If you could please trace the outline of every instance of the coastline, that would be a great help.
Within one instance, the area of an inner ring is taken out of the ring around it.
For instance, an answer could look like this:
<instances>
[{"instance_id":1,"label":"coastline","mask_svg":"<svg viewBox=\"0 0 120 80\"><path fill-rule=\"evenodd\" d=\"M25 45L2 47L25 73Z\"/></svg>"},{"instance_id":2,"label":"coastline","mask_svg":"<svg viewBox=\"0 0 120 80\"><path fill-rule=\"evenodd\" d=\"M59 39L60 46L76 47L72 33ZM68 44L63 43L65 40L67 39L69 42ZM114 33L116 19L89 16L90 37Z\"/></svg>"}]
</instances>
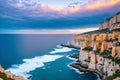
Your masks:
<instances>
[{"instance_id":1,"label":"coastline","mask_svg":"<svg viewBox=\"0 0 120 80\"><path fill-rule=\"evenodd\" d=\"M60 44L61 46L70 48L79 49L81 48L79 47L77 47L73 45L64 44Z\"/></svg>"},{"instance_id":2,"label":"coastline","mask_svg":"<svg viewBox=\"0 0 120 80\"><path fill-rule=\"evenodd\" d=\"M118 12L118 13L111 17L112 18L107 19L102 23L100 25L98 30L88 32L74 35L72 43L68 43L67 45L63 45L63 46L71 48L71 47L76 49L76 47L74 46L80 46L81 52L82 53L78 55L77 53L75 56L75 54L68 56L77 59L77 61L73 63L70 64L70 66L77 69L81 72L93 72L98 74L100 78L100 79L109 80L116 80L118 77L120 80L120 50L119 52L120 48L120 12ZM75 45L71 45L72 44L73 44Z\"/></svg>"},{"instance_id":3,"label":"coastline","mask_svg":"<svg viewBox=\"0 0 120 80\"><path fill-rule=\"evenodd\" d=\"M80 72L91 72L96 73L99 77L98 78L102 79L104 76L104 74L97 70L91 69L86 68L84 65L83 66L79 60L79 54L73 54L68 56L71 58L76 59L76 61L68 65L73 68L74 68ZM79 48L72 45L68 45L62 44L60 45L64 47L72 48L80 50L80 46Z\"/></svg>"},{"instance_id":4,"label":"coastline","mask_svg":"<svg viewBox=\"0 0 120 80\"><path fill-rule=\"evenodd\" d=\"M83 66L79 60L78 61L79 55L77 54L72 54L74 55L70 55L69 57L77 59L77 61L73 63L70 64L70 66L76 69L81 72L93 72L97 74L98 76L99 74L99 77L101 80L104 76L104 74L97 70L91 69L87 69L84 65Z\"/></svg>"}]
</instances>

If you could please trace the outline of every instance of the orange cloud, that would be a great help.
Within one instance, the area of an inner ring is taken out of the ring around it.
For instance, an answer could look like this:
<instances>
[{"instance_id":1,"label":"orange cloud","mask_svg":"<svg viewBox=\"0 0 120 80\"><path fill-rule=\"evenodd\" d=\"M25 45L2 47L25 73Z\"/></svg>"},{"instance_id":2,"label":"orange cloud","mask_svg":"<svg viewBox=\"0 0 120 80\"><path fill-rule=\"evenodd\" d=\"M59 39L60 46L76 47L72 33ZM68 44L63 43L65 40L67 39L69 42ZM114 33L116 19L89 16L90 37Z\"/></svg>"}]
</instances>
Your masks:
<instances>
[{"instance_id":1,"label":"orange cloud","mask_svg":"<svg viewBox=\"0 0 120 80\"><path fill-rule=\"evenodd\" d=\"M80 8L78 7L74 7L76 8L69 8L69 12L72 13L74 13L80 10Z\"/></svg>"},{"instance_id":2,"label":"orange cloud","mask_svg":"<svg viewBox=\"0 0 120 80\"><path fill-rule=\"evenodd\" d=\"M107 0L103 1L97 1L91 2L81 6L75 7L64 9L61 10L61 13L65 14L74 13L81 11L88 10L94 10L104 8L115 6L115 5L120 4L120 0ZM66 10L66 11L65 12L65 10Z\"/></svg>"},{"instance_id":3,"label":"orange cloud","mask_svg":"<svg viewBox=\"0 0 120 80\"><path fill-rule=\"evenodd\" d=\"M45 4L40 4L39 8L38 6L39 9L44 11L45 12L53 12L51 11L55 12L60 13L65 15L78 12L80 11L89 10L94 10L104 8L115 6L115 5L120 4L120 0L110 0L100 1L96 0L98 1L92 1L94 2L87 3L84 5L83 5L76 7L68 7L66 8L52 7ZM25 7L25 4L19 3L18 4L17 2L16 7L21 8L21 7Z\"/></svg>"},{"instance_id":4,"label":"orange cloud","mask_svg":"<svg viewBox=\"0 0 120 80\"><path fill-rule=\"evenodd\" d=\"M105 0L107 1L99 2L99 1L91 3L86 5L85 8L91 10L92 9L96 9L109 7L113 6L119 3L120 3L120 0Z\"/></svg>"}]
</instances>

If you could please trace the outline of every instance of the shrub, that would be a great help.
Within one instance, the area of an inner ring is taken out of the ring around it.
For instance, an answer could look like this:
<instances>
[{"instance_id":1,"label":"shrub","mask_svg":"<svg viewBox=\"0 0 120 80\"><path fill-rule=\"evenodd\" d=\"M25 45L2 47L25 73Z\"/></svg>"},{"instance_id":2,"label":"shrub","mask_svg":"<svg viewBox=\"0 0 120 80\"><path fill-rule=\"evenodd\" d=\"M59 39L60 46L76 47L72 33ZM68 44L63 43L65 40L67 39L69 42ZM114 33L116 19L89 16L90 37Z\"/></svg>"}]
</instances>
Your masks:
<instances>
[{"instance_id":1,"label":"shrub","mask_svg":"<svg viewBox=\"0 0 120 80\"><path fill-rule=\"evenodd\" d=\"M109 76L102 80L112 80L118 77L120 77L120 72L116 73L111 76Z\"/></svg>"},{"instance_id":2,"label":"shrub","mask_svg":"<svg viewBox=\"0 0 120 80\"><path fill-rule=\"evenodd\" d=\"M82 50L87 51L92 51L93 49L93 47L89 47L91 46L85 48Z\"/></svg>"},{"instance_id":3,"label":"shrub","mask_svg":"<svg viewBox=\"0 0 120 80\"><path fill-rule=\"evenodd\" d=\"M0 78L2 78L4 80L13 80L15 79L7 78L7 77L5 73L1 73L0 71Z\"/></svg>"},{"instance_id":4,"label":"shrub","mask_svg":"<svg viewBox=\"0 0 120 80\"><path fill-rule=\"evenodd\" d=\"M99 54L100 52L100 48L96 50L94 50L95 55L96 54Z\"/></svg>"}]
</instances>

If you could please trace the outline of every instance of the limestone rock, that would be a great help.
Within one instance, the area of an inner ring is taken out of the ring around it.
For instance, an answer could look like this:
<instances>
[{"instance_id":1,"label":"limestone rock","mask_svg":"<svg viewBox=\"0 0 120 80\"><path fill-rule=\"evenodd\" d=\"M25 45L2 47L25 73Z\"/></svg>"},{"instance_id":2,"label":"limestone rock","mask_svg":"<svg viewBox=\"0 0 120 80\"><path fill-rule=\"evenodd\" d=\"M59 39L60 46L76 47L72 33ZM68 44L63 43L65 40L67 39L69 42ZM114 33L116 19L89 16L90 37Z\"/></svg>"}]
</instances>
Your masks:
<instances>
[{"instance_id":1,"label":"limestone rock","mask_svg":"<svg viewBox=\"0 0 120 80\"><path fill-rule=\"evenodd\" d=\"M3 80L1 77L0 80Z\"/></svg>"},{"instance_id":2,"label":"limestone rock","mask_svg":"<svg viewBox=\"0 0 120 80\"><path fill-rule=\"evenodd\" d=\"M81 51L81 53L79 57L80 62L81 61L85 61L83 60L88 59L89 55L89 52L85 51Z\"/></svg>"},{"instance_id":3,"label":"limestone rock","mask_svg":"<svg viewBox=\"0 0 120 80\"><path fill-rule=\"evenodd\" d=\"M96 42L94 46L93 50L97 50L99 48L100 44L100 42Z\"/></svg>"},{"instance_id":4,"label":"limestone rock","mask_svg":"<svg viewBox=\"0 0 120 80\"><path fill-rule=\"evenodd\" d=\"M106 33L103 34L103 38L104 42L106 40L108 40L108 34Z\"/></svg>"},{"instance_id":5,"label":"limestone rock","mask_svg":"<svg viewBox=\"0 0 120 80\"><path fill-rule=\"evenodd\" d=\"M92 41L96 40L96 36L99 34L93 34L92 33L91 38Z\"/></svg>"},{"instance_id":6,"label":"limestone rock","mask_svg":"<svg viewBox=\"0 0 120 80\"><path fill-rule=\"evenodd\" d=\"M119 37L119 33L117 32L113 32L112 37L112 39L117 39Z\"/></svg>"},{"instance_id":7,"label":"limestone rock","mask_svg":"<svg viewBox=\"0 0 120 80\"><path fill-rule=\"evenodd\" d=\"M13 80L13 75L11 71L9 71L5 72L5 73L8 78L12 78Z\"/></svg>"},{"instance_id":8,"label":"limestone rock","mask_svg":"<svg viewBox=\"0 0 120 80\"><path fill-rule=\"evenodd\" d=\"M86 35L84 39L84 40L89 42L90 40L90 36L88 35Z\"/></svg>"},{"instance_id":9,"label":"limestone rock","mask_svg":"<svg viewBox=\"0 0 120 80\"><path fill-rule=\"evenodd\" d=\"M17 80L25 80L23 76L14 76L14 79Z\"/></svg>"},{"instance_id":10,"label":"limestone rock","mask_svg":"<svg viewBox=\"0 0 120 80\"><path fill-rule=\"evenodd\" d=\"M105 50L107 50L107 42L103 41L105 42L102 42L101 51L102 52Z\"/></svg>"},{"instance_id":11,"label":"limestone rock","mask_svg":"<svg viewBox=\"0 0 120 80\"><path fill-rule=\"evenodd\" d=\"M120 25L118 24L120 21L120 12L118 13L112 17L103 22L100 26L99 29L103 29L108 28L111 30L113 29L120 28Z\"/></svg>"},{"instance_id":12,"label":"limestone rock","mask_svg":"<svg viewBox=\"0 0 120 80\"><path fill-rule=\"evenodd\" d=\"M0 72L4 73L4 69L0 64Z\"/></svg>"},{"instance_id":13,"label":"limestone rock","mask_svg":"<svg viewBox=\"0 0 120 80\"><path fill-rule=\"evenodd\" d=\"M117 47L116 46L112 46L112 57L115 57L118 53Z\"/></svg>"},{"instance_id":14,"label":"limestone rock","mask_svg":"<svg viewBox=\"0 0 120 80\"><path fill-rule=\"evenodd\" d=\"M82 45L81 49L83 49L89 46L90 46L90 45L88 41L84 41Z\"/></svg>"}]
</instances>

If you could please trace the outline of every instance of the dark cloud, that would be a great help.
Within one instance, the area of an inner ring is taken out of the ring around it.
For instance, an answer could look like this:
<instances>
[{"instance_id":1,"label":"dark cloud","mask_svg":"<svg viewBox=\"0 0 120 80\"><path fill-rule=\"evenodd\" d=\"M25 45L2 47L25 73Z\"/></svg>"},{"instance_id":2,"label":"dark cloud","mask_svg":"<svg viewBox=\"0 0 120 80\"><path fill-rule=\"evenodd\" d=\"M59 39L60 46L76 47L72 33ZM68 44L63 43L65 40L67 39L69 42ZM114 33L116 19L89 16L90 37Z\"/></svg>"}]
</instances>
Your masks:
<instances>
[{"instance_id":1,"label":"dark cloud","mask_svg":"<svg viewBox=\"0 0 120 80\"><path fill-rule=\"evenodd\" d=\"M78 11L78 12L66 15L59 13L58 13L54 11L49 11L45 12L41 9L35 8L36 9L31 9L32 6L30 5L26 5L30 7L28 8L18 8L13 5L13 3L8 3L8 1L6 0L0 0L0 29L62 29L77 28L90 27L97 26L103 21L107 18L113 15L119 11L120 9L120 5L116 5L108 8L103 8L92 10L86 10ZM80 3L74 3L74 5L78 5Z\"/></svg>"}]
</instances>

